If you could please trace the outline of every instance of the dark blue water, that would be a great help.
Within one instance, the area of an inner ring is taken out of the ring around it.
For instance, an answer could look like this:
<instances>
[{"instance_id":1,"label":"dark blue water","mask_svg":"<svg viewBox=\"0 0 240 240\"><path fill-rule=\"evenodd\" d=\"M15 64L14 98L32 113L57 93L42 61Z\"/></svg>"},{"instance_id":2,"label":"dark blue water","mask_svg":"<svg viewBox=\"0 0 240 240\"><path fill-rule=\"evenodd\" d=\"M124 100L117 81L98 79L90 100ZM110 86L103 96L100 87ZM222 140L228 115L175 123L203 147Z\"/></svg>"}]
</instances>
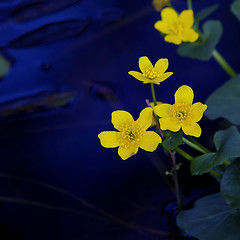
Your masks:
<instances>
[{"instance_id":1,"label":"dark blue water","mask_svg":"<svg viewBox=\"0 0 240 240\"><path fill-rule=\"evenodd\" d=\"M97 134L105 130L113 130L110 120L112 111L119 109L131 112L136 119L140 111L146 106L145 99L151 99L150 86L144 85L127 74L129 70L138 70L138 58L147 55L153 63L160 58L169 58L169 71L174 72L173 76L156 88L157 100L165 102L173 103L173 96L178 87L184 84L191 86L195 93L195 101L204 101L212 91L228 80L228 76L213 59L205 62L178 57L175 46L165 43L153 26L159 18L150 1L138 0L103 0L57 1L10 0L0 2L0 38L1 54L11 62L11 70L0 82L0 157L1 161L0 174L0 235L2 239L30 240L55 239L61 240L136 239L172 239L163 211L167 203L175 200L174 194L168 185L172 181L163 174L170 166L169 160L160 149L151 154L142 151L125 162L118 157L116 149L106 149L101 146ZM212 4L219 3L219 8L209 19L220 19L224 27L224 34L217 48L236 70L240 69L239 51L240 24L230 12L228 1L207 1L193 0L194 9L199 10ZM206 186L195 176L189 185L189 176L182 171L181 176L183 199L194 188L199 189ZM203 123L203 135L200 139L203 143L207 141L214 125L205 119ZM186 0L172 0L173 5L180 10L186 8ZM62 193L59 188L86 200L90 205L84 204L73 196ZM54 189L48 185L53 185L59 189ZM116 216L120 221L110 216ZM206 182L213 181L206 178Z\"/></svg>"}]
</instances>

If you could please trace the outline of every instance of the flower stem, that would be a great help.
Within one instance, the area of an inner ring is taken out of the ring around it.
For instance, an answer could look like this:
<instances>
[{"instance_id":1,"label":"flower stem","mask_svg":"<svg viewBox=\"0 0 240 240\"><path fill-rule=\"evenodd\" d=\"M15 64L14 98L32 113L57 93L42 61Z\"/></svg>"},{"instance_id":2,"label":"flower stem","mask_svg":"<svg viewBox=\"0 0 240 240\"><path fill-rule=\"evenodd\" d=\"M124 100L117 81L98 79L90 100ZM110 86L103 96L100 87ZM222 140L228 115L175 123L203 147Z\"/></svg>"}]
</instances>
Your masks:
<instances>
[{"instance_id":1,"label":"flower stem","mask_svg":"<svg viewBox=\"0 0 240 240\"><path fill-rule=\"evenodd\" d=\"M232 77L236 76L236 72L233 69L228 63L216 49L214 51L213 49L212 55L214 58L219 64L227 73L230 77Z\"/></svg>"},{"instance_id":2,"label":"flower stem","mask_svg":"<svg viewBox=\"0 0 240 240\"><path fill-rule=\"evenodd\" d=\"M194 158L190 155L178 147L174 149L176 150L175 151L181 155L183 157L189 161L192 161Z\"/></svg>"},{"instance_id":3,"label":"flower stem","mask_svg":"<svg viewBox=\"0 0 240 240\"><path fill-rule=\"evenodd\" d=\"M175 156L171 150L169 150L169 153L171 157L173 166L173 179L175 187L177 201L179 210L181 211L182 210L182 206L180 197L179 186L177 174L176 164L176 160Z\"/></svg>"},{"instance_id":4,"label":"flower stem","mask_svg":"<svg viewBox=\"0 0 240 240\"><path fill-rule=\"evenodd\" d=\"M150 83L151 87L152 99L153 97L154 106L158 105L157 104L155 92L154 88L154 84L152 83Z\"/></svg>"},{"instance_id":5,"label":"flower stem","mask_svg":"<svg viewBox=\"0 0 240 240\"><path fill-rule=\"evenodd\" d=\"M204 149L200 147L191 141L190 141L187 139L183 137L182 139L184 143L185 143L189 146L202 153L207 153Z\"/></svg>"},{"instance_id":6,"label":"flower stem","mask_svg":"<svg viewBox=\"0 0 240 240\"><path fill-rule=\"evenodd\" d=\"M179 186L177 174L176 161L176 159L174 153L170 150L169 149L169 154L172 160L173 170L173 178L175 189L176 197L178 205L179 210L182 210L182 206L180 197ZM155 120L157 124L157 127L159 131L162 138L163 140L164 138L163 133L162 133L158 119L155 113L153 111L153 115ZM151 83L151 88L152 96L154 103L155 107L157 104L156 97L153 83ZM150 104L148 100L146 100L147 103L150 107Z\"/></svg>"},{"instance_id":7,"label":"flower stem","mask_svg":"<svg viewBox=\"0 0 240 240\"><path fill-rule=\"evenodd\" d=\"M175 151L181 155L183 157L189 161L192 161L194 158L190 155L178 147L174 149L176 150ZM213 169L212 169L208 172L211 174L220 179L222 178L222 174Z\"/></svg>"},{"instance_id":8,"label":"flower stem","mask_svg":"<svg viewBox=\"0 0 240 240\"><path fill-rule=\"evenodd\" d=\"M211 151L202 145L192 137L191 136L187 136L187 137L189 140L200 148L203 149L201 150L205 152L203 153L210 153Z\"/></svg>"},{"instance_id":9,"label":"flower stem","mask_svg":"<svg viewBox=\"0 0 240 240\"><path fill-rule=\"evenodd\" d=\"M188 5L188 9L192 9L192 1L191 0L187 0Z\"/></svg>"}]
</instances>

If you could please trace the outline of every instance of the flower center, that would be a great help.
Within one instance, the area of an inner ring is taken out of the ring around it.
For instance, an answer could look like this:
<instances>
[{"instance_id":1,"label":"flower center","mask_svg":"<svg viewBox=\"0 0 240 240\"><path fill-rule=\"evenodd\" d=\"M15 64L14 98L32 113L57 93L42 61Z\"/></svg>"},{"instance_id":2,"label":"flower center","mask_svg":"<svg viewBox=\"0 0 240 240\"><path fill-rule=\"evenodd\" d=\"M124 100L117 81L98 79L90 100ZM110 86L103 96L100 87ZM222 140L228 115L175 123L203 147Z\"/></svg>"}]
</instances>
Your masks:
<instances>
[{"instance_id":1,"label":"flower center","mask_svg":"<svg viewBox=\"0 0 240 240\"><path fill-rule=\"evenodd\" d=\"M191 111L191 105L184 103L176 103L178 104L174 104L170 107L169 112L170 110L170 115L176 119L181 122L189 117L189 115Z\"/></svg>"},{"instance_id":2,"label":"flower center","mask_svg":"<svg viewBox=\"0 0 240 240\"><path fill-rule=\"evenodd\" d=\"M138 143L145 133L145 132L142 128L138 123L134 121L135 122L130 122L123 124L122 125L120 129L119 138L120 146L126 148L130 146L131 144L135 144Z\"/></svg>"},{"instance_id":3,"label":"flower center","mask_svg":"<svg viewBox=\"0 0 240 240\"><path fill-rule=\"evenodd\" d=\"M169 29L173 34L177 35L181 35L183 31L184 27L184 25L180 22L179 21L177 22L171 26L170 25Z\"/></svg>"},{"instance_id":4,"label":"flower center","mask_svg":"<svg viewBox=\"0 0 240 240\"><path fill-rule=\"evenodd\" d=\"M152 79L156 78L157 76L158 78L158 72L152 67L147 69L146 69L143 75L147 78Z\"/></svg>"}]
</instances>

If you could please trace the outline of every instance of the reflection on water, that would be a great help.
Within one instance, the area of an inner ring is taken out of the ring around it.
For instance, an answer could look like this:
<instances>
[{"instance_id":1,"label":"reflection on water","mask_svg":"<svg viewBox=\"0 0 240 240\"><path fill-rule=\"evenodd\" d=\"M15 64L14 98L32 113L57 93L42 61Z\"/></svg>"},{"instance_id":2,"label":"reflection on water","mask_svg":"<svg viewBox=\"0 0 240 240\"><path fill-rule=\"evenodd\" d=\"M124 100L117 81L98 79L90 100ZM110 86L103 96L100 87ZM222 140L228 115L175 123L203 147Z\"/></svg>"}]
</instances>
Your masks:
<instances>
[{"instance_id":1,"label":"reflection on water","mask_svg":"<svg viewBox=\"0 0 240 240\"><path fill-rule=\"evenodd\" d=\"M82 32L87 26L90 22L87 20L68 20L64 21L58 22L48 24L29 32L11 41L10 42L8 46L10 48L20 48L29 47L40 46L50 44L56 41L62 40L68 38L76 36Z\"/></svg>"},{"instance_id":2,"label":"reflection on water","mask_svg":"<svg viewBox=\"0 0 240 240\"><path fill-rule=\"evenodd\" d=\"M0 103L0 122L23 117L28 117L38 113L47 112L68 106L73 103L76 96L76 91L65 91L57 93L59 92L54 93L50 92L40 92L36 94L16 99L13 99L7 102Z\"/></svg>"}]
</instances>

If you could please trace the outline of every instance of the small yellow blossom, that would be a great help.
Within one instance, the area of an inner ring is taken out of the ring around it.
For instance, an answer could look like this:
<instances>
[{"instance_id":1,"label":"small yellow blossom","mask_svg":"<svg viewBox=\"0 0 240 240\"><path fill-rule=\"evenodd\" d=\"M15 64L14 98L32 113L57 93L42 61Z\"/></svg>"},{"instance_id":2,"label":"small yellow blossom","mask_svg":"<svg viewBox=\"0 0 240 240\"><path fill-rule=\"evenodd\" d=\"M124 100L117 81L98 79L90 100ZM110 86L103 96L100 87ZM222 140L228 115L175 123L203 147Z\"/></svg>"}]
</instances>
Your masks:
<instances>
[{"instance_id":1,"label":"small yellow blossom","mask_svg":"<svg viewBox=\"0 0 240 240\"><path fill-rule=\"evenodd\" d=\"M192 28L194 21L194 15L192 10L185 10L180 13L180 16L174 9L170 8L164 8L161 12L161 16L162 20L157 21L154 26L155 28L156 29L166 35L164 39L166 42L170 42L177 45L181 44L183 40L183 42L194 42L198 39L199 35L197 32L192 29Z\"/></svg>"},{"instance_id":2,"label":"small yellow blossom","mask_svg":"<svg viewBox=\"0 0 240 240\"><path fill-rule=\"evenodd\" d=\"M171 1L169 0L153 0L152 3L156 11L158 12Z\"/></svg>"},{"instance_id":3,"label":"small yellow blossom","mask_svg":"<svg viewBox=\"0 0 240 240\"><path fill-rule=\"evenodd\" d=\"M159 59L156 63L154 67L148 58L149 57L144 56L139 58L139 67L142 73L136 71L132 71L128 72L130 75L141 81L145 84L150 83L158 84L158 85L163 81L169 77L174 73L170 72L165 72L167 69L169 64L167 58Z\"/></svg>"},{"instance_id":4,"label":"small yellow blossom","mask_svg":"<svg viewBox=\"0 0 240 240\"><path fill-rule=\"evenodd\" d=\"M153 110L149 106L141 111L139 117L135 122L131 114L125 111L120 110L112 112L112 123L118 131L107 131L101 132L98 136L100 140L102 146L106 148L113 148L118 147L118 153L121 158L125 160L138 152L139 147L147 151L153 152L162 141L161 137L153 131L145 131L150 127L152 119Z\"/></svg>"},{"instance_id":5,"label":"small yellow blossom","mask_svg":"<svg viewBox=\"0 0 240 240\"><path fill-rule=\"evenodd\" d=\"M194 96L193 90L189 86L183 85L176 91L175 96L175 104L172 105L168 104L164 104L158 105L154 107L154 112L160 117L159 122L162 130L169 130L175 132L179 131L182 127L183 132L187 135L198 137L201 135L201 129L198 123L202 117L204 112L207 108L207 105L203 104L199 102L192 104Z\"/></svg>"}]
</instances>

